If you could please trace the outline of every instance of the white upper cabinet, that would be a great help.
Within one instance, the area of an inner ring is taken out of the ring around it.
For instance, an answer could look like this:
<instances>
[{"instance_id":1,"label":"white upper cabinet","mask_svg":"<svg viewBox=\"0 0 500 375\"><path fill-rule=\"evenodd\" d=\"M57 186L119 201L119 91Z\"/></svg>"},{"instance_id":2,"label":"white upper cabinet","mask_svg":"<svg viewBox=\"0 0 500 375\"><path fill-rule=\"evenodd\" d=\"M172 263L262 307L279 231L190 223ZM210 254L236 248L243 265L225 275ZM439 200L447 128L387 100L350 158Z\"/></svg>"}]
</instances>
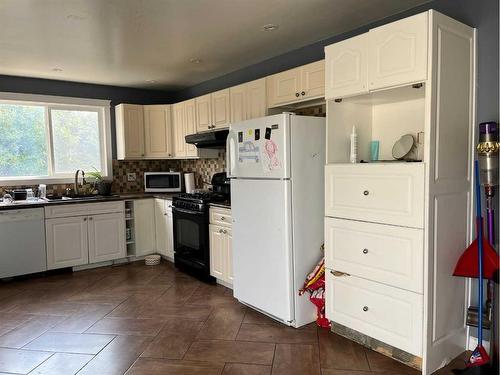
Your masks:
<instances>
[{"instance_id":1,"label":"white upper cabinet","mask_svg":"<svg viewBox=\"0 0 500 375\"><path fill-rule=\"evenodd\" d=\"M326 70L325 75L326 80L325 95L326 100L351 96L368 92L367 75L367 50L368 34L363 34L325 47Z\"/></svg>"},{"instance_id":2,"label":"white upper cabinet","mask_svg":"<svg viewBox=\"0 0 500 375\"><path fill-rule=\"evenodd\" d=\"M212 119L211 124L212 128L224 128L229 126L230 120L230 89L225 89L211 93Z\"/></svg>"},{"instance_id":3,"label":"white upper cabinet","mask_svg":"<svg viewBox=\"0 0 500 375\"><path fill-rule=\"evenodd\" d=\"M185 110L184 135L194 134L197 132L196 127L196 106L195 101L196 100L192 99L185 102ZM195 145L185 143L185 138L182 139L185 144L186 150L186 156L198 156L198 150Z\"/></svg>"},{"instance_id":4,"label":"white upper cabinet","mask_svg":"<svg viewBox=\"0 0 500 375\"><path fill-rule=\"evenodd\" d=\"M230 95L231 119L231 123L234 123L246 120L247 116L246 94L247 84L244 84L236 86L230 88Z\"/></svg>"},{"instance_id":5,"label":"white upper cabinet","mask_svg":"<svg viewBox=\"0 0 500 375\"><path fill-rule=\"evenodd\" d=\"M186 156L187 146L185 142L185 102L175 103L172 107L173 117L173 136L174 142L173 146L174 156L179 157Z\"/></svg>"},{"instance_id":6,"label":"white upper cabinet","mask_svg":"<svg viewBox=\"0 0 500 375\"><path fill-rule=\"evenodd\" d=\"M301 74L301 90L300 94L302 99L311 99L323 97L325 94L325 60L321 60L316 62L305 65L300 68Z\"/></svg>"},{"instance_id":7,"label":"white upper cabinet","mask_svg":"<svg viewBox=\"0 0 500 375\"><path fill-rule=\"evenodd\" d=\"M267 115L266 97L266 78L262 78L257 80L252 81L245 84L246 88L246 119L251 119L256 118L263 117Z\"/></svg>"},{"instance_id":8,"label":"white upper cabinet","mask_svg":"<svg viewBox=\"0 0 500 375\"><path fill-rule=\"evenodd\" d=\"M266 99L266 78L260 79L236 86L230 88L231 119L231 123L235 123L241 121L266 116L267 112Z\"/></svg>"},{"instance_id":9,"label":"white upper cabinet","mask_svg":"<svg viewBox=\"0 0 500 375\"><path fill-rule=\"evenodd\" d=\"M291 104L313 99L324 97L325 84L324 59L316 62L275 74L267 77L267 97L268 107L270 108L282 105Z\"/></svg>"},{"instance_id":10,"label":"white upper cabinet","mask_svg":"<svg viewBox=\"0 0 500 375\"><path fill-rule=\"evenodd\" d=\"M142 105L125 104L121 104L116 106L115 110L116 120L117 155L117 158L121 160L126 159L136 159L144 157L144 114Z\"/></svg>"},{"instance_id":11,"label":"white upper cabinet","mask_svg":"<svg viewBox=\"0 0 500 375\"><path fill-rule=\"evenodd\" d=\"M145 148L145 156L148 158L164 158L173 156L172 145L172 132L171 109L171 105L148 105L144 107Z\"/></svg>"},{"instance_id":12,"label":"white upper cabinet","mask_svg":"<svg viewBox=\"0 0 500 375\"><path fill-rule=\"evenodd\" d=\"M368 69L370 90L402 85L423 81L427 79L428 17L428 13L426 12L370 30L368 34Z\"/></svg>"},{"instance_id":13,"label":"white upper cabinet","mask_svg":"<svg viewBox=\"0 0 500 375\"><path fill-rule=\"evenodd\" d=\"M300 100L300 78L301 80L300 68L296 68L267 77L268 107L274 107L278 105L292 103Z\"/></svg>"},{"instance_id":14,"label":"white upper cabinet","mask_svg":"<svg viewBox=\"0 0 500 375\"><path fill-rule=\"evenodd\" d=\"M196 128L198 132L210 130L212 125L212 115L211 94L207 94L196 98L195 100L196 106Z\"/></svg>"}]
</instances>

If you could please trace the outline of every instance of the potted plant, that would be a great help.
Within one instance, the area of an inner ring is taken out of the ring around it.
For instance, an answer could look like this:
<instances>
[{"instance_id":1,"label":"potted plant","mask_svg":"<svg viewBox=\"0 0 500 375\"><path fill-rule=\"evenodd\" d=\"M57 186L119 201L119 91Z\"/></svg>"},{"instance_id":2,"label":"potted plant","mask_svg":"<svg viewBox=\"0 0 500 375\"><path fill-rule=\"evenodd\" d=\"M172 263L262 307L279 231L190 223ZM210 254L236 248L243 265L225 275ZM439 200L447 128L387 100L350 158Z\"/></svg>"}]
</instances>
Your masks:
<instances>
[{"instance_id":1,"label":"potted plant","mask_svg":"<svg viewBox=\"0 0 500 375\"><path fill-rule=\"evenodd\" d=\"M94 184L95 188L98 192L99 195L111 195L111 188L112 182L108 181L105 181L103 177L101 172L99 171L94 167L93 167L95 171L90 172L86 173L94 179Z\"/></svg>"}]
</instances>

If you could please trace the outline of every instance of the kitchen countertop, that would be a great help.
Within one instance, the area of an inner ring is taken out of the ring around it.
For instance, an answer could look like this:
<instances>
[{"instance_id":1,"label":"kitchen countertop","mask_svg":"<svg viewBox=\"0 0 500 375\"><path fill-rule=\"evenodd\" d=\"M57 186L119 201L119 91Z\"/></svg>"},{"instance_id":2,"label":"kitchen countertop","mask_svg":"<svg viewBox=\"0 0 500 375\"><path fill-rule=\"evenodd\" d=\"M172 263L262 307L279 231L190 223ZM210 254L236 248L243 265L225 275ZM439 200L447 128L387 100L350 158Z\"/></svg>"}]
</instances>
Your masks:
<instances>
[{"instance_id":1,"label":"kitchen countertop","mask_svg":"<svg viewBox=\"0 0 500 375\"><path fill-rule=\"evenodd\" d=\"M85 203L95 203L111 201L117 201L126 200L156 198L170 200L175 194L144 193L132 193L128 194L116 195L73 199L69 199L50 201L40 199L35 201L16 201L13 203L4 203L0 200L0 210L6 210L34 208L47 206L50 205L76 204Z\"/></svg>"},{"instance_id":2,"label":"kitchen countertop","mask_svg":"<svg viewBox=\"0 0 500 375\"><path fill-rule=\"evenodd\" d=\"M217 207L230 209L231 208L231 204L230 201L226 201L222 202L213 202L209 203L209 206L213 207Z\"/></svg>"}]
</instances>

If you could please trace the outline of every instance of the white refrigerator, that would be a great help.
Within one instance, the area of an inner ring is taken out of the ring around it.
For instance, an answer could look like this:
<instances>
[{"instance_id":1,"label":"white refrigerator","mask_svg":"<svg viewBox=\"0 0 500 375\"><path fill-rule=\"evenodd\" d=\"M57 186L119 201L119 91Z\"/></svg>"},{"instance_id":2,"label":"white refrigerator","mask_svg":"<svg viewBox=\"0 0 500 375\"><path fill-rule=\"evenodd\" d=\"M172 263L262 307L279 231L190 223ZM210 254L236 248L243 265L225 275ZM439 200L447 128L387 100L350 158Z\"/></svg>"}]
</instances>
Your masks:
<instances>
[{"instance_id":1,"label":"white refrigerator","mask_svg":"<svg viewBox=\"0 0 500 375\"><path fill-rule=\"evenodd\" d=\"M285 324L296 327L312 322L316 317L315 309L308 299L308 295L299 296L298 292L304 282L305 278L322 256L320 248L324 240L324 187L325 137L326 127L324 118L312 117L285 113L231 124L227 142L226 158L228 175L231 179L231 205L233 221L233 240L234 296L243 303Z\"/></svg>"}]
</instances>

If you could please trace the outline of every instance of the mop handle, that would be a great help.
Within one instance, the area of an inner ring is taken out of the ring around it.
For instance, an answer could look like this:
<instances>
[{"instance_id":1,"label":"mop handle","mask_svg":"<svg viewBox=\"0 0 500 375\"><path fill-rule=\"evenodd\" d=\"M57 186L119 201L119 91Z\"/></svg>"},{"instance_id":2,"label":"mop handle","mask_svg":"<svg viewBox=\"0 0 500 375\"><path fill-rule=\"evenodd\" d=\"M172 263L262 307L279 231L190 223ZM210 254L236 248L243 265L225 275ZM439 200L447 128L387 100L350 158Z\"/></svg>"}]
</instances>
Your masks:
<instances>
[{"instance_id":1,"label":"mop handle","mask_svg":"<svg viewBox=\"0 0 500 375\"><path fill-rule=\"evenodd\" d=\"M481 197L479 177L479 172L478 161L476 160L474 165L475 169L475 177L476 199L476 212L478 224L477 243L478 241L478 272L479 294L478 298L479 302L478 311L478 345L482 347L482 338L483 316L483 303L482 305L483 297L483 229L481 213L482 213L481 204Z\"/></svg>"}]
</instances>

